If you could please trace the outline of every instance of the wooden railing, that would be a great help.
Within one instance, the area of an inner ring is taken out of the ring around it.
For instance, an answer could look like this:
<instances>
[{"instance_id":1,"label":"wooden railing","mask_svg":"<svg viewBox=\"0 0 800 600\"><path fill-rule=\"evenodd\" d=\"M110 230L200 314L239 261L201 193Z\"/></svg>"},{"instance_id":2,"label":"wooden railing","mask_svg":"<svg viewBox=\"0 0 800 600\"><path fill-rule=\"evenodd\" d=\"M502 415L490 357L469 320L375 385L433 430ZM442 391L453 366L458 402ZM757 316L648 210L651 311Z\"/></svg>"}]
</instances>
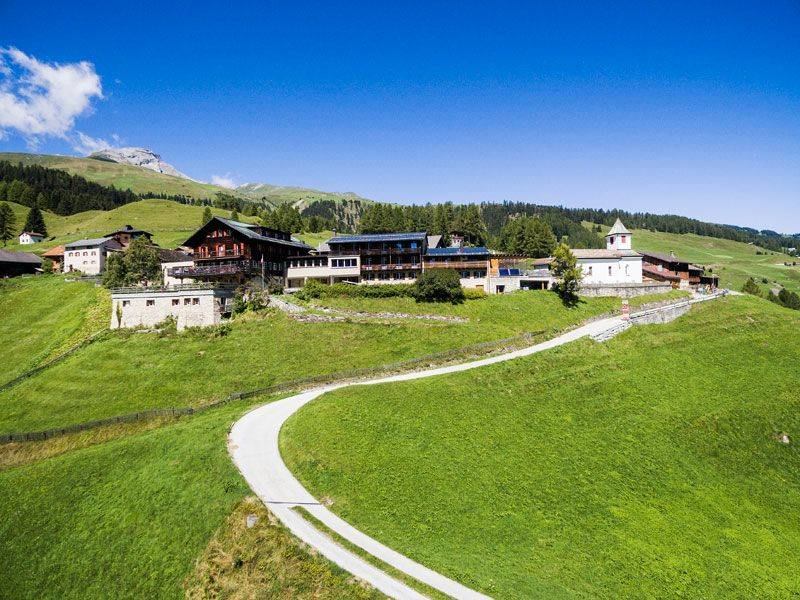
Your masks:
<instances>
[{"instance_id":1,"label":"wooden railing","mask_svg":"<svg viewBox=\"0 0 800 600\"><path fill-rule=\"evenodd\" d=\"M410 263L402 263L398 264L385 264L373 265L361 264L361 270L366 271L383 271L406 270L420 270L423 266L418 263L414 264Z\"/></svg>"}]
</instances>

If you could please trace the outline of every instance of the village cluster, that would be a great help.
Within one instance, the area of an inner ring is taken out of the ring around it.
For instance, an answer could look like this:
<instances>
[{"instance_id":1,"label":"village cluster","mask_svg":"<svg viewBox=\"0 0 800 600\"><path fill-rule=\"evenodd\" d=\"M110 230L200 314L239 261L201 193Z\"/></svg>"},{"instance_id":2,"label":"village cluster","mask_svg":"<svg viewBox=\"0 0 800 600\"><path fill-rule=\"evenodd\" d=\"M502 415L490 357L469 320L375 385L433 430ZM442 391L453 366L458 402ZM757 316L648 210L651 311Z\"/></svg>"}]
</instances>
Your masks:
<instances>
[{"instance_id":1,"label":"village cluster","mask_svg":"<svg viewBox=\"0 0 800 600\"><path fill-rule=\"evenodd\" d=\"M533 259L494 252L485 247L466 246L462 237L454 233L446 246L441 236L418 232L348 235L336 235L315 249L287 233L259 225L214 217L190 236L178 250L153 246L158 252L163 279L159 284L116 289L112 292L111 328L152 326L172 316L180 328L217 324L229 314L235 290L243 286L298 291L310 281L358 285L412 283L423 272L434 269L450 269L458 272L462 286L495 295L521 290L550 290L555 280L550 270L551 258ZM633 250L633 233L618 220L606 235L606 249L572 249L582 273L581 295L629 297L678 289L717 288L717 276L705 274L703 268L675 256ZM45 252L43 256L52 261L54 270L94 277L103 273L110 252L124 252L133 239L152 236L149 232L127 225L100 238L78 240ZM30 253L1 251L0 274L34 273L41 268L41 259ZM37 235L24 231L19 243L29 243Z\"/></svg>"}]
</instances>

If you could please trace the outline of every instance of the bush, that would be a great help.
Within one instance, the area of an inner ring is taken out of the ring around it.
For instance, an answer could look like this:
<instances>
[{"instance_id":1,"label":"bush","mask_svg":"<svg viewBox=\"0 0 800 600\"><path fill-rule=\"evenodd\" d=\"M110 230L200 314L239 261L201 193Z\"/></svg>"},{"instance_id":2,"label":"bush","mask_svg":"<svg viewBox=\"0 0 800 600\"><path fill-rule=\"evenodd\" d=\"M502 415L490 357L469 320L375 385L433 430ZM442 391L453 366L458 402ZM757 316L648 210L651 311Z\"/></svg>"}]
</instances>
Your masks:
<instances>
[{"instance_id":1,"label":"bush","mask_svg":"<svg viewBox=\"0 0 800 600\"><path fill-rule=\"evenodd\" d=\"M447 269L435 269L422 273L414 286L414 296L417 302L449 302L453 304L462 303L465 299L465 292L461 286L459 274L455 270Z\"/></svg>"},{"instance_id":2,"label":"bush","mask_svg":"<svg viewBox=\"0 0 800 600\"><path fill-rule=\"evenodd\" d=\"M762 292L758 285L752 277L749 277L743 286L741 291L744 293L760 297L762 296Z\"/></svg>"},{"instance_id":3,"label":"bush","mask_svg":"<svg viewBox=\"0 0 800 600\"><path fill-rule=\"evenodd\" d=\"M482 289L476 288L465 288L464 291L464 295L466 300L477 300L486 298L487 296L486 292Z\"/></svg>"},{"instance_id":4,"label":"bush","mask_svg":"<svg viewBox=\"0 0 800 600\"><path fill-rule=\"evenodd\" d=\"M414 286L410 284L390 284L358 285L343 283L338 283L330 285L321 283L315 280L310 280L295 295L298 299L308 300L326 297L384 298L393 297L414 297Z\"/></svg>"}]
</instances>

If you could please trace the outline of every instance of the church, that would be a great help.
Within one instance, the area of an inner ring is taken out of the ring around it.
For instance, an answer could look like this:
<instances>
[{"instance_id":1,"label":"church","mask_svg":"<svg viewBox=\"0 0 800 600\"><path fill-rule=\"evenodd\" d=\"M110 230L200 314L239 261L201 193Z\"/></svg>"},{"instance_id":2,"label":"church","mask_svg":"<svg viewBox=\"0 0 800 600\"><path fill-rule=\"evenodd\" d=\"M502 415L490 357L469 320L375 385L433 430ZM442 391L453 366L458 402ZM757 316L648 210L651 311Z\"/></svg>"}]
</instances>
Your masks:
<instances>
[{"instance_id":1,"label":"church","mask_svg":"<svg viewBox=\"0 0 800 600\"><path fill-rule=\"evenodd\" d=\"M643 283L642 255L632 249L632 234L618 218L610 231L606 235L606 249L576 249L572 250L583 273L583 285L612 285L639 284Z\"/></svg>"}]
</instances>

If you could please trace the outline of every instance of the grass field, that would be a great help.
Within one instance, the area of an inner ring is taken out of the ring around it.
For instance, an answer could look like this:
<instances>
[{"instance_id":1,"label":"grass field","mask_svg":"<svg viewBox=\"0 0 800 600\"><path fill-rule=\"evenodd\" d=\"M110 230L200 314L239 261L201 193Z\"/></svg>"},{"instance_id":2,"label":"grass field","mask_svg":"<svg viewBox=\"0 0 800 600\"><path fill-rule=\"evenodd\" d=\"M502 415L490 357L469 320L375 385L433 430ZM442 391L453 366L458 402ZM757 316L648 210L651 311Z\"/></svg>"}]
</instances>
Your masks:
<instances>
[{"instance_id":1,"label":"grass field","mask_svg":"<svg viewBox=\"0 0 800 600\"><path fill-rule=\"evenodd\" d=\"M240 403L147 432L136 434L17 468L0 471L0 554L3 558L0 598L180 598L185 592L191 597L369 598L375 596L325 560L308 554L280 527L272 523L265 509L246 499L249 491L227 455L225 440L228 427L246 408ZM241 523L250 512L262 517L256 528L246 530Z\"/></svg>"},{"instance_id":2,"label":"grass field","mask_svg":"<svg viewBox=\"0 0 800 600\"><path fill-rule=\"evenodd\" d=\"M780 285L792 291L800 292L800 265L786 267L784 263L799 260L780 253L773 253L750 244L690 234L674 234L644 230L633 230L633 244L635 250L656 252L666 254L672 251L679 257L712 270L716 274L720 276L720 285L739 291L747 278L752 276L765 290ZM762 283L762 278L766 278L769 284Z\"/></svg>"},{"instance_id":3,"label":"grass field","mask_svg":"<svg viewBox=\"0 0 800 600\"><path fill-rule=\"evenodd\" d=\"M317 497L329 497L335 512L372 536L432 568L499 598L629 597L788 598L800 591L800 482L800 456L796 447L800 416L797 332L800 321L798 314L753 298L730 298L695 307L692 313L669 325L638 327L602 345L585 340L547 353L470 372L421 381L338 391L308 405L287 423L280 439L285 459ZM788 446L777 440L784 431L793 438Z\"/></svg>"},{"instance_id":4,"label":"grass field","mask_svg":"<svg viewBox=\"0 0 800 600\"><path fill-rule=\"evenodd\" d=\"M90 334L108 327L110 304L108 292L91 284L75 282L67 283L55 276L0 280L0 376L0 384L4 383L83 340Z\"/></svg>"},{"instance_id":5,"label":"grass field","mask_svg":"<svg viewBox=\"0 0 800 600\"><path fill-rule=\"evenodd\" d=\"M64 217L50 212L43 212L48 231L48 238L41 243L21 246L14 240L8 244L7 249L41 253L57 245L85 238L101 237L127 224L152 232L154 242L166 248L173 248L184 242L200 225L204 207L185 205L166 200L150 199L127 204L109 211L88 211ZM9 202L17 217L17 229L22 230L29 208ZM230 211L212 208L212 214L229 219ZM240 220L254 222L257 218L240 216Z\"/></svg>"},{"instance_id":6,"label":"grass field","mask_svg":"<svg viewBox=\"0 0 800 600\"><path fill-rule=\"evenodd\" d=\"M370 322L299 323L276 311L269 311L260 319L234 321L222 336L215 330L166 335L118 332L92 344L41 374L0 393L0 432L43 429L152 408L195 405L226 396L231 392L258 388L291 379L389 363L528 332L550 333L620 306L617 299L591 299L575 309L565 309L553 293L527 292L469 301L460 306L424 305L426 310L469 317L469 323L398 321L387 324ZM35 307L58 304L62 292L75 285L53 278L53 285L39 285L35 279L20 280L20 298L26 289L39 295ZM45 338L49 329L29 319L26 303L20 301L15 308L15 324L30 321L33 334ZM11 336L18 325L8 328Z\"/></svg>"}]
</instances>

